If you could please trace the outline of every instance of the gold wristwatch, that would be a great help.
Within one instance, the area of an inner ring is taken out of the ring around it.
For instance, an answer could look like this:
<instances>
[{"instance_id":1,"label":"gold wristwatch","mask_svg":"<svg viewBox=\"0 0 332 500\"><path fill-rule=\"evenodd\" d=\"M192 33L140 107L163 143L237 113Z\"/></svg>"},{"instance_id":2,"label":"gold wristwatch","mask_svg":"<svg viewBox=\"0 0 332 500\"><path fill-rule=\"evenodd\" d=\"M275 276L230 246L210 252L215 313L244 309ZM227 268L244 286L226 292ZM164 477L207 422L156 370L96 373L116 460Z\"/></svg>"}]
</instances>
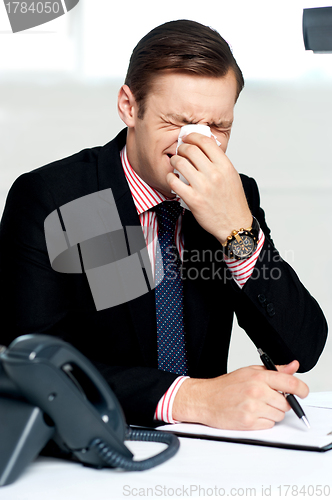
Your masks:
<instances>
[{"instance_id":1,"label":"gold wristwatch","mask_svg":"<svg viewBox=\"0 0 332 500\"><path fill-rule=\"evenodd\" d=\"M224 254L230 258L241 260L249 258L255 251L257 247L260 229L258 221L253 217L252 227L246 229L242 228L238 231L234 230L231 234L222 245Z\"/></svg>"}]
</instances>

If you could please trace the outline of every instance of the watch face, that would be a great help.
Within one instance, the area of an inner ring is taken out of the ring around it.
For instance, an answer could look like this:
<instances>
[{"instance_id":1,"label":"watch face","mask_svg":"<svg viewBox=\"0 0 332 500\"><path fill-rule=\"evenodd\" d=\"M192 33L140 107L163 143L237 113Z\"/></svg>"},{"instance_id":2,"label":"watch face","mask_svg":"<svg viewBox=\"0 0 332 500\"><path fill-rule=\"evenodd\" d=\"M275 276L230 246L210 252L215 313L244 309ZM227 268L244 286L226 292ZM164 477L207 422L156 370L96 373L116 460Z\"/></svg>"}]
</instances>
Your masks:
<instances>
[{"instance_id":1,"label":"watch face","mask_svg":"<svg viewBox=\"0 0 332 500\"><path fill-rule=\"evenodd\" d=\"M251 255L255 249L255 243L252 237L244 234L239 234L239 239L242 241L237 241L237 239L232 240L229 244L229 251L233 253L233 257L241 259L245 259Z\"/></svg>"}]
</instances>

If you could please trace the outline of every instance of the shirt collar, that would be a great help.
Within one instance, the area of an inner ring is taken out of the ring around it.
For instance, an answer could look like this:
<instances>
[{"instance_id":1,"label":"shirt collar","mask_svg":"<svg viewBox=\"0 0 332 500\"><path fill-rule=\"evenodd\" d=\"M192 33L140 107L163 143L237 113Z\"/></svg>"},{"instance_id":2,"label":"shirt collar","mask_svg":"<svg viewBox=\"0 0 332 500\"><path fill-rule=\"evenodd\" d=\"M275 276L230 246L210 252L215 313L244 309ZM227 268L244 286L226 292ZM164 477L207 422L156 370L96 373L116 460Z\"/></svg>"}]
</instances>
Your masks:
<instances>
[{"instance_id":1,"label":"shirt collar","mask_svg":"<svg viewBox=\"0 0 332 500\"><path fill-rule=\"evenodd\" d=\"M127 180L135 206L139 215L151 209L164 201L169 199L161 193L150 186L136 173L130 164L127 156L126 145L120 152L121 161L125 176ZM181 199L177 195L173 200L179 201Z\"/></svg>"}]
</instances>

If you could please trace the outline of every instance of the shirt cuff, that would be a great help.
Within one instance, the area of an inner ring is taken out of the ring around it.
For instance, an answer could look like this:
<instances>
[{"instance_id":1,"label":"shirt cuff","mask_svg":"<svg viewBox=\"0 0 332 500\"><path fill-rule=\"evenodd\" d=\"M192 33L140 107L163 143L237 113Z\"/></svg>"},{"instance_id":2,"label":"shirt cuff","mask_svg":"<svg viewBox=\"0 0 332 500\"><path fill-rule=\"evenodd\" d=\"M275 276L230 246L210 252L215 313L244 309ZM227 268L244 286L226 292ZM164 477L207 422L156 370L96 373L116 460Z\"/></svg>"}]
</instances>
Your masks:
<instances>
[{"instance_id":1,"label":"shirt cuff","mask_svg":"<svg viewBox=\"0 0 332 500\"><path fill-rule=\"evenodd\" d=\"M260 229L258 244L256 249L252 256L247 259L243 260L232 259L224 256L224 260L231 273L234 280L241 289L245 284L252 274L257 261L265 240L265 236L262 230Z\"/></svg>"},{"instance_id":2,"label":"shirt cuff","mask_svg":"<svg viewBox=\"0 0 332 500\"><path fill-rule=\"evenodd\" d=\"M172 417L172 413L173 403L176 395L183 382L190 377L186 376L179 376L172 384L167 391L162 397L159 401L155 412L154 419L168 423L178 423Z\"/></svg>"}]
</instances>

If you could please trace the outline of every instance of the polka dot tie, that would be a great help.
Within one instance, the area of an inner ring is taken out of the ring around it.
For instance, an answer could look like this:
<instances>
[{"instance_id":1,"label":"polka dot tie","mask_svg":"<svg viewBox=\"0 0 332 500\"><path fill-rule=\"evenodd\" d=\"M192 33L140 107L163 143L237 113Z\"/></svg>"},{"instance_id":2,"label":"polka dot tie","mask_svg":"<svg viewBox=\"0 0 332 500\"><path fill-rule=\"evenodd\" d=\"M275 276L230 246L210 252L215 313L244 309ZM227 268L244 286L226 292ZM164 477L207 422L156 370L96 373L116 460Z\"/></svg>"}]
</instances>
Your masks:
<instances>
[{"instance_id":1,"label":"polka dot tie","mask_svg":"<svg viewBox=\"0 0 332 500\"><path fill-rule=\"evenodd\" d=\"M156 286L155 291L157 326L158 360L158 369L182 375L187 375L187 366L185 342L185 334L183 308L183 282L181 276L181 262L174 238L176 222L183 209L178 201L165 201L154 208L156 213L158 222L158 239L160 248L157 247L155 270L155 276L157 284L164 272L163 280Z\"/></svg>"}]
</instances>

